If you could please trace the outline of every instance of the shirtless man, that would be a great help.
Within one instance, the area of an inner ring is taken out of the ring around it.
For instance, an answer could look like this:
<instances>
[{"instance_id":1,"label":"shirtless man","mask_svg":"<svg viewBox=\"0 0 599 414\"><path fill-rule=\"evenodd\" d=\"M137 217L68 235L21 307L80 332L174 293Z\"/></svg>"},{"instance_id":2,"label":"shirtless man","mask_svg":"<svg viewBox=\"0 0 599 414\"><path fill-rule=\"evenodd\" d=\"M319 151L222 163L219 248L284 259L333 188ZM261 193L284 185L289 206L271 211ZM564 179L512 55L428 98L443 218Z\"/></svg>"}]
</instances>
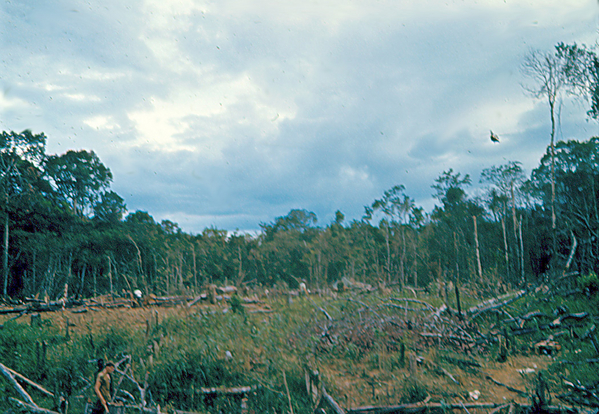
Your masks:
<instances>
[{"instance_id":1,"label":"shirtless man","mask_svg":"<svg viewBox=\"0 0 599 414\"><path fill-rule=\"evenodd\" d=\"M108 404L111 399L110 389L111 389L111 375L115 368L114 363L108 362L104 368L98 373L95 384L94 389L95 393L98 398L98 400L91 414L108 414L109 412Z\"/></svg>"}]
</instances>

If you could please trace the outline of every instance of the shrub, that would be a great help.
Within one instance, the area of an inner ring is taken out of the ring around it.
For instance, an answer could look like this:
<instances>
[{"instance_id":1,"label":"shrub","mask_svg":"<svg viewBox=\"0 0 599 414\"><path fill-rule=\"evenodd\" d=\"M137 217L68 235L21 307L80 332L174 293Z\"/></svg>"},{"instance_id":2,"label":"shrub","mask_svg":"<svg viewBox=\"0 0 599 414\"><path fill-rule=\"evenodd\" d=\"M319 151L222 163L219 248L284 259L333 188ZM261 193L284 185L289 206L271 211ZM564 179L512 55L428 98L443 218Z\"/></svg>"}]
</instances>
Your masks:
<instances>
[{"instance_id":1,"label":"shrub","mask_svg":"<svg viewBox=\"0 0 599 414\"><path fill-rule=\"evenodd\" d=\"M428 395L428 393L425 385L418 380L413 378L410 378L405 382L401 400L403 404L404 403L416 403L425 400Z\"/></svg>"}]
</instances>

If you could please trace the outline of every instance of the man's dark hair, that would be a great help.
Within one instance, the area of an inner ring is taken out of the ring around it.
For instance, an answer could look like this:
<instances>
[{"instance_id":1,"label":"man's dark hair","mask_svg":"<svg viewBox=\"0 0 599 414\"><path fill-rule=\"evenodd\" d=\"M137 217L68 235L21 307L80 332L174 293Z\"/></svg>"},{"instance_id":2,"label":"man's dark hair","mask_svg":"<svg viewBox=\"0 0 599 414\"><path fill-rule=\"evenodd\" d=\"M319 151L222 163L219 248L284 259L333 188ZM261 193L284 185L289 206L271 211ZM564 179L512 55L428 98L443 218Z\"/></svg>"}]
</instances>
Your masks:
<instances>
[{"instance_id":1,"label":"man's dark hair","mask_svg":"<svg viewBox=\"0 0 599 414\"><path fill-rule=\"evenodd\" d=\"M112 362L107 362L105 366L108 367L115 367L115 364Z\"/></svg>"}]
</instances>

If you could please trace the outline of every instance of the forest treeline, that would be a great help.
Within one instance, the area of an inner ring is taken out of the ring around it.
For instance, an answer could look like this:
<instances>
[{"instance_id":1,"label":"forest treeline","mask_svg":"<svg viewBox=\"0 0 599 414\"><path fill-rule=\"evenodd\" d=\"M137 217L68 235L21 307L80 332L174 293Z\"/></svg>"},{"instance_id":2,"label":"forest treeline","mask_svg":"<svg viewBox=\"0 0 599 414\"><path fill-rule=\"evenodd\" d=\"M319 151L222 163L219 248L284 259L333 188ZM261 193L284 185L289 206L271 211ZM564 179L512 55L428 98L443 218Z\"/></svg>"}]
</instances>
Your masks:
<instances>
[{"instance_id":1,"label":"forest treeline","mask_svg":"<svg viewBox=\"0 0 599 414\"><path fill-rule=\"evenodd\" d=\"M440 174L431 187L438 202L433 211L427 214L406 193L402 184L391 188L365 208L362 219L345 222L343 213L337 210L334 222L319 227L314 212L298 209L262 225L258 235L239 234L208 227L200 234L188 234L168 219L157 223L145 210L126 214L124 199L110 189L112 174L93 151L69 151L62 155L44 155L45 135L26 132L2 132L3 201L1 215L3 226L3 288L7 295L20 297L37 295L60 296L68 283L70 294L82 297L141 288L142 292L166 295L200 290L206 283L269 286L284 283L294 288L303 280L312 288L324 287L345 278L372 284L424 287L435 281L457 281L493 291L509 285L514 286L548 276L551 270L563 272L575 244L576 249L569 265L570 270L588 274L598 266L599 249L596 232L599 227L599 140L557 142L555 154L557 228L552 232L550 202L550 148L529 177L518 162L486 168L481 175L485 193L477 197L468 196L471 177L450 170Z\"/></svg>"},{"instance_id":2,"label":"forest treeline","mask_svg":"<svg viewBox=\"0 0 599 414\"><path fill-rule=\"evenodd\" d=\"M484 169L480 178L483 190L476 197L469 193L472 177L450 170L444 172L430 185L437 204L430 213L417 206L400 183L364 207L363 218L347 222L339 210L333 222L320 226L314 213L300 208L262 225L258 235L233 233L215 228L207 228L200 234L188 234L168 219L158 222L145 210L128 213L123 198L110 189L112 174L93 151L69 151L60 155L46 155L46 137L43 133L4 131L0 137L0 218L2 225L2 295L16 297L42 296L59 297L68 284L69 294L82 297L140 289L147 294L166 295L199 291L206 283L295 287L303 280L310 288L319 288L345 280L421 288L448 281L491 292L552 277L567 270L591 275L599 265L599 197L599 138L555 142L552 127L551 142L536 168L528 176L517 160ZM599 65L596 55L587 48L559 44L553 53L531 53L523 68L534 84L535 97L548 99L553 126L555 100L563 90L589 99L589 117L597 118ZM558 76L558 89L553 78L545 79L542 75Z\"/></svg>"}]
</instances>

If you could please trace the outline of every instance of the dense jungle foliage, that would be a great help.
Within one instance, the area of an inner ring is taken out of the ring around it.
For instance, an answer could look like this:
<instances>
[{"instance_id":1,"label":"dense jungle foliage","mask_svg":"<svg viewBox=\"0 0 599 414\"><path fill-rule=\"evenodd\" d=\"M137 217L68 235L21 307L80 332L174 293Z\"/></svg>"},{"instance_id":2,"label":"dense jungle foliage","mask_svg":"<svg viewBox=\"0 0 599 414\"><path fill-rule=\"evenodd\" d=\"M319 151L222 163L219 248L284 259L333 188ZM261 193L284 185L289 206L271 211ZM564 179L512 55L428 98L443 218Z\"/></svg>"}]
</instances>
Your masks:
<instances>
[{"instance_id":1,"label":"dense jungle foliage","mask_svg":"<svg viewBox=\"0 0 599 414\"><path fill-rule=\"evenodd\" d=\"M262 223L259 235L248 235L209 227L200 234L187 234L171 221L156 222L148 212L138 211L127 214L124 200L110 189L112 174L92 151L69 151L62 155L45 155L45 134L21 133L3 132L0 138L2 205L0 215L3 225L3 272L0 277L4 294L15 297L39 296L58 297L68 283L70 294L82 297L134 289L161 295L197 290L206 283L269 286L280 284L295 287L303 280L312 289L336 283L344 278L374 284L426 287L433 281L450 281L478 285L491 292L539 280L552 270L562 272L568 263L569 270L587 274L597 271L599 250L596 232L599 225L598 191L599 185L599 140L557 142L555 147L556 211L556 229L551 226L550 148L529 177L517 162L488 167L480 177L485 190L474 196L467 194L472 178L450 170L442 173L431 186L438 205L428 214L406 194L402 185L397 185L366 206L363 219L346 222L340 210L332 223L319 226L314 212L298 209L269 223Z\"/></svg>"}]
</instances>

